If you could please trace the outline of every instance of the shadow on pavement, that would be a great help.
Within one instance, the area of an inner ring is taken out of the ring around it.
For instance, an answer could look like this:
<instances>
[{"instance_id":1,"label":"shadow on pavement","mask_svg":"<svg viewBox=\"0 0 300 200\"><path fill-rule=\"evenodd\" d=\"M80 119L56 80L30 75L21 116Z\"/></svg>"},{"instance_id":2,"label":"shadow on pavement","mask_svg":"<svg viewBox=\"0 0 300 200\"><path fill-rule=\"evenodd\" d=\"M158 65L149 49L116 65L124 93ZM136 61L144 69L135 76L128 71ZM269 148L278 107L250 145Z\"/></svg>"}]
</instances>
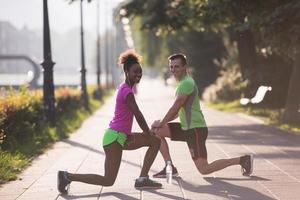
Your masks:
<instances>
[{"instance_id":1,"label":"shadow on pavement","mask_svg":"<svg viewBox=\"0 0 300 200\"><path fill-rule=\"evenodd\" d=\"M254 124L256 125L244 125L236 126L232 125L228 126L209 126L209 136L213 139L228 139L235 143L239 143L239 140L243 140L247 144L261 144L257 142L257 135L261 139L270 143L266 143L271 145L288 146L298 146L300 142L300 135L290 133L271 126L265 125L260 125ZM261 143L263 146L267 144ZM249 141L248 139L254 139ZM233 136L234 140L232 140Z\"/></svg>"},{"instance_id":2,"label":"shadow on pavement","mask_svg":"<svg viewBox=\"0 0 300 200\"><path fill-rule=\"evenodd\" d=\"M77 199L92 198L98 198L100 194L98 193L96 193L94 194L77 195L58 195L63 199L69 200L72 199Z\"/></svg>"},{"instance_id":3,"label":"shadow on pavement","mask_svg":"<svg viewBox=\"0 0 300 200\"><path fill-rule=\"evenodd\" d=\"M259 153L258 156L265 158L275 158L296 159L300 159L300 151L299 147L300 141L300 135L291 134L281 130L269 126L263 125L243 125L241 126L213 126L209 127L208 141L217 141L217 143L232 144L238 145L243 144L248 145L267 146L265 147L272 146L277 147L279 151L270 153ZM287 146L289 148L283 148Z\"/></svg>"},{"instance_id":4,"label":"shadow on pavement","mask_svg":"<svg viewBox=\"0 0 300 200\"><path fill-rule=\"evenodd\" d=\"M159 190L144 190L150 193L152 193L158 195L162 197L161 199L165 199L180 200L184 200L184 198L182 197L177 196L173 195L160 192L159 191ZM160 189L161 190L164 190L162 189L164 188Z\"/></svg>"},{"instance_id":5,"label":"shadow on pavement","mask_svg":"<svg viewBox=\"0 0 300 200\"><path fill-rule=\"evenodd\" d=\"M109 196L113 196L119 199L124 200L124 199L129 200L138 200L138 199L131 196L127 195L123 193L113 192L105 192L107 193L103 193L99 196L101 197L99 198Z\"/></svg>"},{"instance_id":6,"label":"shadow on pavement","mask_svg":"<svg viewBox=\"0 0 300 200\"><path fill-rule=\"evenodd\" d=\"M211 185L204 185L204 186L192 184L180 178L177 179L181 184L184 190L196 193L210 194L216 196L232 199L241 199L245 200L247 199L252 200L256 199L263 200L274 200L274 198L272 198L251 188L249 188L242 186L236 185L225 181L261 181L261 180L265 181L269 181L269 179L262 178L260 177L255 176L251 178L221 178L207 177L203 177L203 179L207 181Z\"/></svg>"},{"instance_id":7,"label":"shadow on pavement","mask_svg":"<svg viewBox=\"0 0 300 200\"><path fill-rule=\"evenodd\" d=\"M224 181L247 181L251 180L249 181L272 181L269 179L257 176L255 176L251 175L250 177L246 178L227 178L223 177L221 178L217 177L214 179L220 179ZM205 178L213 178L211 177L204 177L205 180L206 180Z\"/></svg>"},{"instance_id":8,"label":"shadow on pavement","mask_svg":"<svg viewBox=\"0 0 300 200\"><path fill-rule=\"evenodd\" d=\"M113 196L118 199L125 200L123 199L130 200L138 200L138 199L127 195L122 193L114 192L109 192L101 194L99 193L92 194L80 195L61 195L62 198L67 200L76 199L94 198L100 199L98 198L109 196Z\"/></svg>"}]
</instances>

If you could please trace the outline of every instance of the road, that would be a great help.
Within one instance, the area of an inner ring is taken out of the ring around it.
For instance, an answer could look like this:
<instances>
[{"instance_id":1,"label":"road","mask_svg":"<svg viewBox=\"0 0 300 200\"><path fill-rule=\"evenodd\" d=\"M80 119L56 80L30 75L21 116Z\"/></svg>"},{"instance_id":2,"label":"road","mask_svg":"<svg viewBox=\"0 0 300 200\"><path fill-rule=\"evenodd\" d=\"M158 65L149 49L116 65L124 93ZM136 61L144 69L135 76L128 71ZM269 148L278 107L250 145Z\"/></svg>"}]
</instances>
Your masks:
<instances>
[{"instance_id":1,"label":"road","mask_svg":"<svg viewBox=\"0 0 300 200\"><path fill-rule=\"evenodd\" d=\"M233 166L209 175L201 175L194 165L188 151L187 145L181 142L169 142L171 155L180 175L178 179L173 179L173 184L167 184L164 179L155 179L163 183L163 189L138 191L134 189L134 180L139 175L145 148L133 151L124 151L121 167L115 184L111 187L104 187L72 182L69 195L61 197L56 189L56 171L66 169L71 172L84 173L94 173L103 174L105 157L101 143L102 135L113 115L114 105L115 100L113 96L105 101L105 103L93 116L86 120L78 130L67 139L57 143L46 153L38 157L20 176L18 180L10 182L0 187L0 200L16 199L20 200L33 199L119 199L132 200L141 199L145 200L162 199L212 199L216 200L223 199L262 200L281 199L285 200L300 199L300 136L282 131L271 126L266 126L258 119L238 113L227 113L214 110L206 107L202 104L203 111L209 126L209 133L207 144L209 162L218 159L238 156L248 153L255 154L254 171L252 177L242 177L239 166ZM149 124L156 119L162 118L174 99L174 88L164 86L163 82L157 80L144 78L138 88L137 101L140 108ZM150 171L150 175L160 171L164 164L162 157L158 155ZM134 131L140 131L139 127L134 123Z\"/></svg>"}]
</instances>

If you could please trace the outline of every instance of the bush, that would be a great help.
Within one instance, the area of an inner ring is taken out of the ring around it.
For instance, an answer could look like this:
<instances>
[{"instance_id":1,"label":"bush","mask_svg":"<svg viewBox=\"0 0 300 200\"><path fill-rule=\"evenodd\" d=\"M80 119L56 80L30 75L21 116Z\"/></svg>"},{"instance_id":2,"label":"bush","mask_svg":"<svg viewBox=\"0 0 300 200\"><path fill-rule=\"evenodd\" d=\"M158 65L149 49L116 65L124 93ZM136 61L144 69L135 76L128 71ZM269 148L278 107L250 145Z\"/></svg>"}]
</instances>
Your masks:
<instances>
[{"instance_id":1,"label":"bush","mask_svg":"<svg viewBox=\"0 0 300 200\"><path fill-rule=\"evenodd\" d=\"M0 98L0 149L10 151L19 150L23 151L22 146L31 146L37 149L50 141L57 139L57 136L55 136L48 131L49 126L43 118L43 106L42 91L29 91L24 89L18 90L20 91L11 90L4 96ZM57 121L60 121L59 118L70 113L82 108L80 90L72 88L64 87L55 90L56 104L56 111ZM90 88L89 91L94 92L95 88ZM25 153L30 153L31 149L27 152L24 148ZM66 135L61 135L58 137L66 137Z\"/></svg>"},{"instance_id":2,"label":"bush","mask_svg":"<svg viewBox=\"0 0 300 200\"><path fill-rule=\"evenodd\" d=\"M42 116L42 95L40 91L29 92L26 90L22 89L19 91L10 90L6 96L0 98L0 127L2 138L1 145L1 149L6 149L11 150L16 148L20 144L29 142L34 136L34 130L37 126L40 120L40 116Z\"/></svg>"},{"instance_id":3,"label":"bush","mask_svg":"<svg viewBox=\"0 0 300 200\"><path fill-rule=\"evenodd\" d=\"M18 91L13 90L5 91L1 90L1 94L5 94L0 97L0 184L10 180L16 179L18 173L24 169L31 161L35 156L41 153L51 144L55 141L66 137L80 126L82 121L92 113L84 109L81 102L81 94L78 89L70 88L60 88L55 90L56 104L56 123L55 127L51 127L43 118L43 108L42 91L29 91L25 88L22 88ZM90 109L92 111L99 107L101 103L99 99L93 98L94 94L97 92L96 87L88 87Z\"/></svg>"},{"instance_id":4,"label":"bush","mask_svg":"<svg viewBox=\"0 0 300 200\"><path fill-rule=\"evenodd\" d=\"M248 82L247 81L243 81L240 71L239 71L237 66L230 68L225 71L222 72L220 77L218 78L217 79L215 83L206 88L202 96L203 100L209 102L221 102L232 101L241 98L243 91L247 86Z\"/></svg>"}]
</instances>

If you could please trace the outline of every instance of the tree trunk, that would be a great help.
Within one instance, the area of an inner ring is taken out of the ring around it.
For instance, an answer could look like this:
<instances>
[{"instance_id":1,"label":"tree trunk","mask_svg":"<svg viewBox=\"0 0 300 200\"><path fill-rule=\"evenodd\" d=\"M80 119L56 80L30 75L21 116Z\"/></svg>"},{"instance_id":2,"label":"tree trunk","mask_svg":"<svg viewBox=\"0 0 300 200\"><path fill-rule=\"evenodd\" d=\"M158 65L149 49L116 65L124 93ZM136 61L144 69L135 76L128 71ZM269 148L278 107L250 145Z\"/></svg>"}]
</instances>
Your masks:
<instances>
[{"instance_id":1,"label":"tree trunk","mask_svg":"<svg viewBox=\"0 0 300 200\"><path fill-rule=\"evenodd\" d=\"M285 122L298 123L300 122L299 112L300 98L300 88L299 90L300 82L300 49L299 49L296 55L292 73L290 79L287 98L284 112L283 119Z\"/></svg>"},{"instance_id":2,"label":"tree trunk","mask_svg":"<svg viewBox=\"0 0 300 200\"><path fill-rule=\"evenodd\" d=\"M255 78L255 72L257 67L256 56L255 47L255 43L251 30L246 30L237 32L237 45L239 56L239 61L241 68L242 75L244 79L248 79L251 83L257 81L253 79Z\"/></svg>"}]
</instances>

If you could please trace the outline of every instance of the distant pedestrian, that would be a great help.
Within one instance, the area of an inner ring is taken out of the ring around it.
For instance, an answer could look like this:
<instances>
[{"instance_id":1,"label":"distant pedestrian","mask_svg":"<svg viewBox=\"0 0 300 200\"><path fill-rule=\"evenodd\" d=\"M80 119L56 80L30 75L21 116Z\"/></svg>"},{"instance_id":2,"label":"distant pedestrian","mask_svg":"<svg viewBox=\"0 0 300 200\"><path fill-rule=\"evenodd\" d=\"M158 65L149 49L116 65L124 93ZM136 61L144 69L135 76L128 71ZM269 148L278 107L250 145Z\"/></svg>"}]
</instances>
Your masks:
<instances>
[{"instance_id":1,"label":"distant pedestrian","mask_svg":"<svg viewBox=\"0 0 300 200\"><path fill-rule=\"evenodd\" d=\"M148 147L140 174L139 178L136 179L135 186L137 189L148 188L161 188L161 184L150 179L149 178L148 173L159 150L160 144L160 139L153 134L149 128L143 116L136 103L132 88L139 82L142 76L142 70L139 58L141 57L133 50L127 50L120 55L119 62L123 67L125 75L125 82L118 87L114 116L109 125L109 127L105 132L103 139L103 147L106 155L104 176L95 174L76 174L65 171L58 171L58 189L60 193L67 193L67 188L70 183L74 181L97 185L108 186L112 186L116 179L119 169L122 157L122 150L134 150L143 147ZM134 116L143 132L141 133L132 133L132 126Z\"/></svg>"},{"instance_id":2,"label":"distant pedestrian","mask_svg":"<svg viewBox=\"0 0 300 200\"><path fill-rule=\"evenodd\" d=\"M170 73L169 69L164 69L163 71L163 75L165 86L169 85L168 84L168 80L170 77Z\"/></svg>"},{"instance_id":3,"label":"distant pedestrian","mask_svg":"<svg viewBox=\"0 0 300 200\"><path fill-rule=\"evenodd\" d=\"M160 151L166 163L171 161L168 145L165 138L167 137L174 141L183 141L187 143L192 158L198 170L202 174L209 174L233 165L241 165L242 174L248 176L253 172L253 155L245 155L240 157L217 160L208 164L207 157L206 141L208 134L208 129L202 112L200 106L198 94L198 89L192 77L187 74L187 65L186 56L183 54L175 54L168 57L170 69L176 80L179 81L176 92L176 99L162 120L156 120L152 125L155 134L161 138L161 144ZM163 170L153 176L153 177L162 178L166 177L166 166ZM178 174L176 167L172 164L173 170L173 176L177 176ZM180 123L169 123L173 120L178 117L179 114Z\"/></svg>"}]
</instances>

